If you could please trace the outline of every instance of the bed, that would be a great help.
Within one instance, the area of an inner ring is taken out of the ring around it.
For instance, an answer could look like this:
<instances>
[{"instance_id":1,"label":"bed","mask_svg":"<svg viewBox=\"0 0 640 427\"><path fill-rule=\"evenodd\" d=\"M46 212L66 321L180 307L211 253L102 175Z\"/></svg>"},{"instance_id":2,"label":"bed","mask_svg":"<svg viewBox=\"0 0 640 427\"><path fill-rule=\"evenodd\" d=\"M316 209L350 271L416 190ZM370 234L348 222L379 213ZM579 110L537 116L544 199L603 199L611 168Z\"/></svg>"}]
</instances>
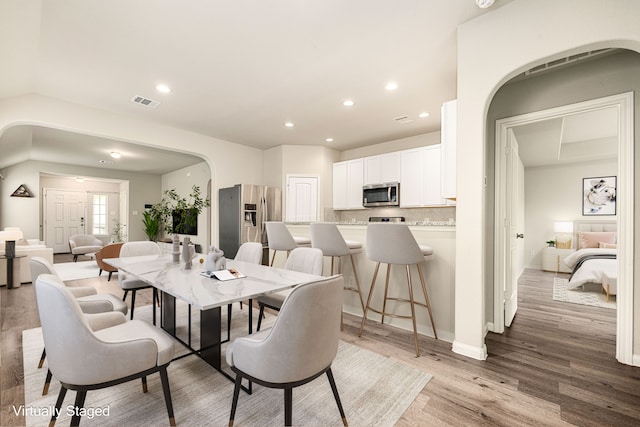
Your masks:
<instances>
[{"instance_id":1,"label":"bed","mask_svg":"<svg viewBox=\"0 0 640 427\"><path fill-rule=\"evenodd\" d=\"M577 249L563 260L572 271L568 284L568 289L574 289L583 286L588 283L602 284L605 277L614 281L617 277L617 236L615 223L577 223L576 243ZM615 294L615 289L610 289L611 294Z\"/></svg>"}]
</instances>

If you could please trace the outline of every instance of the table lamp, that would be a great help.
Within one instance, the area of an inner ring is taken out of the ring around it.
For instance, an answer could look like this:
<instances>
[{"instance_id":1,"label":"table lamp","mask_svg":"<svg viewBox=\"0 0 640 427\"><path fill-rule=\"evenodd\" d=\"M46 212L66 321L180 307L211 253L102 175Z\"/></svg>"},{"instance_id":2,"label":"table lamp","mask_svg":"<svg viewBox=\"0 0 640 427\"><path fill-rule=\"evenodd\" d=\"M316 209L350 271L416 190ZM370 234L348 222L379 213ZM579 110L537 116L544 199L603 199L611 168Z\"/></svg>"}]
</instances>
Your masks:
<instances>
[{"instance_id":1,"label":"table lamp","mask_svg":"<svg viewBox=\"0 0 640 427\"><path fill-rule=\"evenodd\" d=\"M19 227L5 227L4 231L0 231L0 240L5 240L5 258L15 258L15 246L16 240L23 239L23 234Z\"/></svg>"},{"instance_id":2,"label":"table lamp","mask_svg":"<svg viewBox=\"0 0 640 427\"><path fill-rule=\"evenodd\" d=\"M559 221L554 223L554 231L556 234L556 248L561 249L571 249L572 245L573 222L569 221Z\"/></svg>"}]
</instances>

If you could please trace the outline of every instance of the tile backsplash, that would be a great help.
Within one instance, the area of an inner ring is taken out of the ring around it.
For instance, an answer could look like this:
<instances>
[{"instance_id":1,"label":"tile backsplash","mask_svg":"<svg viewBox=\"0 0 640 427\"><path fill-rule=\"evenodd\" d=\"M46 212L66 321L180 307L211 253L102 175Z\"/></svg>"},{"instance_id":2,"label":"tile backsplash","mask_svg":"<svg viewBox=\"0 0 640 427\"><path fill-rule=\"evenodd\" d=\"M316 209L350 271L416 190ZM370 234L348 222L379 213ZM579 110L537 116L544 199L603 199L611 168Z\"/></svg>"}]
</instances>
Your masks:
<instances>
[{"instance_id":1,"label":"tile backsplash","mask_svg":"<svg viewBox=\"0 0 640 427\"><path fill-rule=\"evenodd\" d=\"M334 210L330 208L325 208L323 221L327 222L350 223L367 223L370 216L385 217L401 216L405 217L406 222L413 223L438 223L455 221L456 206L446 206L444 207L404 208L386 207L351 210Z\"/></svg>"}]
</instances>

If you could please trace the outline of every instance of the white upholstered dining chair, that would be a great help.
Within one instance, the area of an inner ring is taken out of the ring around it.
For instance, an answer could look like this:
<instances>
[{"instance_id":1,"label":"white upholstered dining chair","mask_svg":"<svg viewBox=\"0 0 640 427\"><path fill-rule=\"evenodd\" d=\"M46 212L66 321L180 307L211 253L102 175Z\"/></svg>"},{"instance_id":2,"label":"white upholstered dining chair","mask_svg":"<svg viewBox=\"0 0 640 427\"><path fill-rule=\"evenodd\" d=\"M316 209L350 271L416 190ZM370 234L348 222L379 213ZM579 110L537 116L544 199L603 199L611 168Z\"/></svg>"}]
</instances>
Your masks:
<instances>
[{"instance_id":1,"label":"white upholstered dining chair","mask_svg":"<svg viewBox=\"0 0 640 427\"><path fill-rule=\"evenodd\" d=\"M149 255L160 255L162 252L160 247L156 242L148 241L131 241L123 244L120 250L120 257L125 257ZM141 280L126 274L125 272L119 271L118 275L121 288L124 290L123 301L125 301L129 291L131 291L131 298L130 319L133 319L135 304L136 290L151 288L149 284ZM158 298L154 288L154 299Z\"/></svg>"},{"instance_id":2,"label":"white upholstered dining chair","mask_svg":"<svg viewBox=\"0 0 640 427\"><path fill-rule=\"evenodd\" d=\"M174 356L174 340L163 331L145 322L135 320L127 322L125 316L119 313L121 324L94 331L73 295L55 275L42 274L38 277L35 284L36 298L45 346L47 348L49 369L62 384L49 426L54 425L68 389L75 390L76 394L74 414L70 425L79 425L87 391L104 388L130 381L138 378L142 380L143 392L147 392L146 376L159 372L170 424L175 425L167 371L167 367Z\"/></svg>"},{"instance_id":3,"label":"white upholstered dining chair","mask_svg":"<svg viewBox=\"0 0 640 427\"><path fill-rule=\"evenodd\" d=\"M87 287L68 287L69 291L77 300L82 312L86 314L92 326L93 330L98 330L105 327L111 326L112 322L118 322L118 317L104 313L111 313L115 312L127 315L127 305L113 294L98 294L95 288L89 286ZM36 279L42 274L49 274L58 277L54 267L45 259L41 257L32 257L29 259L32 282L35 288ZM42 395L47 395L52 376L51 371L48 370L43 389ZM46 346L42 353L39 361L38 368L41 368L46 358Z\"/></svg>"},{"instance_id":4,"label":"white upholstered dining chair","mask_svg":"<svg viewBox=\"0 0 640 427\"><path fill-rule=\"evenodd\" d=\"M323 254L321 250L316 248L300 247L302 248L296 248L292 251L285 264L284 269L294 271L321 276L323 265ZM260 329L265 307L278 311L289 294L292 290L288 290L282 291L258 297L257 301L259 305L259 314L257 328L258 332Z\"/></svg>"},{"instance_id":5,"label":"white upholstered dining chair","mask_svg":"<svg viewBox=\"0 0 640 427\"><path fill-rule=\"evenodd\" d=\"M331 365L337 353L339 340L342 305L343 280L342 276L334 276L320 281L300 285L293 289L284 303L273 327L246 337L236 339L226 350L226 360L236 376L229 426L233 426L242 379L244 378L266 387L284 389L285 393L284 417L286 426L292 425L292 412L293 388L303 385L326 373L344 425L348 425L331 369ZM266 425L274 420L265 420Z\"/></svg>"},{"instance_id":6,"label":"white upholstered dining chair","mask_svg":"<svg viewBox=\"0 0 640 427\"><path fill-rule=\"evenodd\" d=\"M254 242L244 242L239 248L234 259L234 260L244 262L255 264L262 264L263 248L262 243ZM232 304L228 304L227 311L227 338L230 339L232 308ZM243 305L242 301L239 301L240 307L242 310ZM252 333L250 329L248 333ZM251 317L251 312L249 314Z\"/></svg>"}]
</instances>

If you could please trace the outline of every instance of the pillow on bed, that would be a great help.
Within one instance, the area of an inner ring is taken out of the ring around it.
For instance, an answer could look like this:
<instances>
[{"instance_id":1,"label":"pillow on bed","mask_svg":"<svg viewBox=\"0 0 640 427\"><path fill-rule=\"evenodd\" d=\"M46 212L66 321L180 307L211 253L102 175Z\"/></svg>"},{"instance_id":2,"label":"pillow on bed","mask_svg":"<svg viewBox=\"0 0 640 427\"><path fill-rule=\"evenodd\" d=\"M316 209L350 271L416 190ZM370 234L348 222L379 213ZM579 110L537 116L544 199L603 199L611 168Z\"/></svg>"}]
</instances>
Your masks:
<instances>
[{"instance_id":1,"label":"pillow on bed","mask_svg":"<svg viewBox=\"0 0 640 427\"><path fill-rule=\"evenodd\" d=\"M616 232L578 232L578 239L580 244L580 248L598 248L600 242L607 243L611 244L616 243Z\"/></svg>"},{"instance_id":2,"label":"pillow on bed","mask_svg":"<svg viewBox=\"0 0 640 427\"><path fill-rule=\"evenodd\" d=\"M617 244L613 243L599 242L599 248L611 249L615 249L617 248Z\"/></svg>"}]
</instances>

